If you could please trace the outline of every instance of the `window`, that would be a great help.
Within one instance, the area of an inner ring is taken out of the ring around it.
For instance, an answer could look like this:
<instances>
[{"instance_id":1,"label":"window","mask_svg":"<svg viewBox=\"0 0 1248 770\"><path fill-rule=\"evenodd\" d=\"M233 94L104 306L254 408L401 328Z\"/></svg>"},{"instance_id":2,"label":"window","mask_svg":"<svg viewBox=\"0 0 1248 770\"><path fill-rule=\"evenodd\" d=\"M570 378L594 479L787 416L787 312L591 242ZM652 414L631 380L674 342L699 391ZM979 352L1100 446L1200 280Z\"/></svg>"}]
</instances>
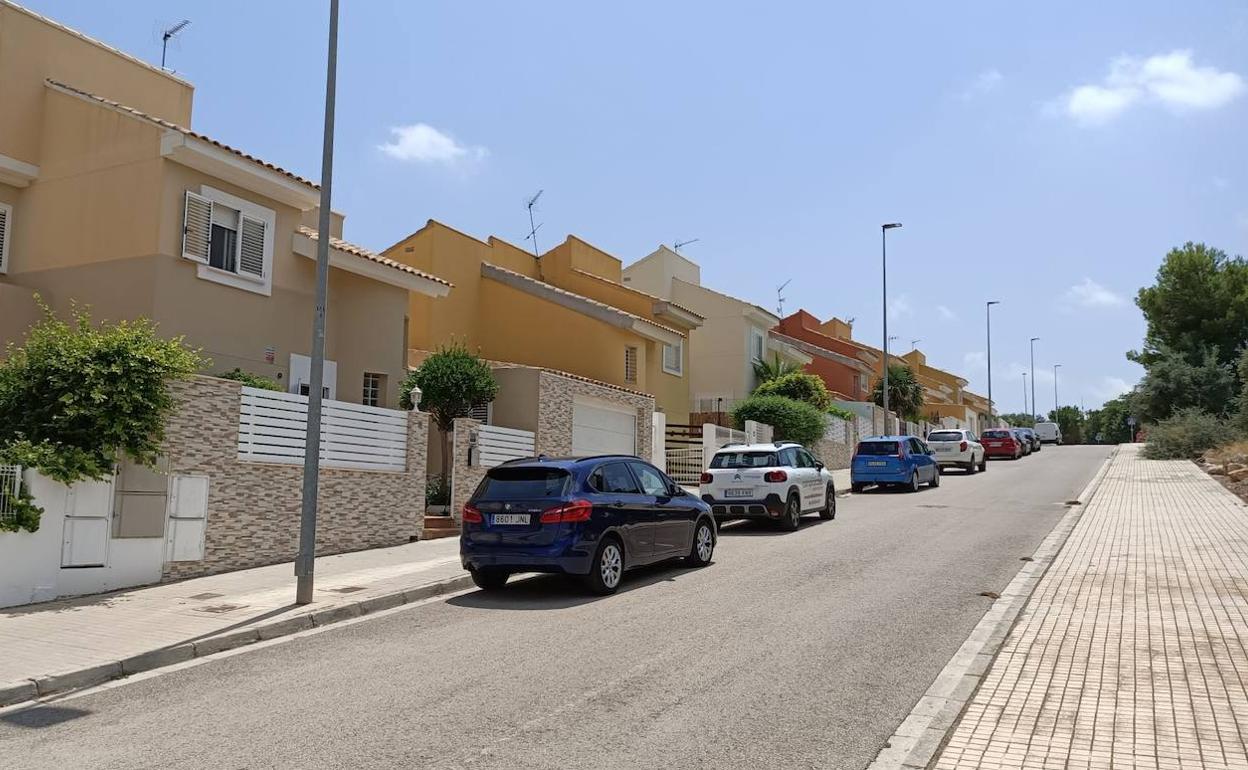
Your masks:
<instances>
[{"instance_id":1,"label":"window","mask_svg":"<svg viewBox=\"0 0 1248 770\"><path fill-rule=\"evenodd\" d=\"M489 470L473 497L477 501L493 501L530 500L562 496L571 477L566 471L558 469L523 467L519 468L496 467Z\"/></svg>"},{"instance_id":2,"label":"window","mask_svg":"<svg viewBox=\"0 0 1248 770\"><path fill-rule=\"evenodd\" d=\"M895 455L899 452L898 442L892 441L865 441L859 443L856 450L856 454L866 456L882 456Z\"/></svg>"},{"instance_id":3,"label":"window","mask_svg":"<svg viewBox=\"0 0 1248 770\"><path fill-rule=\"evenodd\" d=\"M797 452L797 467L808 468L815 468L818 462L805 449L799 449Z\"/></svg>"},{"instance_id":4,"label":"window","mask_svg":"<svg viewBox=\"0 0 1248 770\"><path fill-rule=\"evenodd\" d=\"M778 454L778 465L788 467L798 467L796 453L794 449L790 448L782 449Z\"/></svg>"},{"instance_id":5,"label":"window","mask_svg":"<svg viewBox=\"0 0 1248 770\"><path fill-rule=\"evenodd\" d=\"M12 208L9 204L0 203L0 275L7 272L9 248L8 247L11 240L12 230L11 224L12 220Z\"/></svg>"},{"instance_id":6,"label":"window","mask_svg":"<svg viewBox=\"0 0 1248 770\"><path fill-rule=\"evenodd\" d=\"M751 362L765 360L765 338L763 332L756 328L751 328L750 354L751 358Z\"/></svg>"},{"instance_id":7,"label":"window","mask_svg":"<svg viewBox=\"0 0 1248 770\"><path fill-rule=\"evenodd\" d=\"M714 469L728 469L772 467L777 465L777 458L774 452L719 452L713 456L710 467Z\"/></svg>"},{"instance_id":8,"label":"window","mask_svg":"<svg viewBox=\"0 0 1248 770\"><path fill-rule=\"evenodd\" d=\"M681 376L683 371L683 340L674 345L663 344L663 369L666 373L678 376Z\"/></svg>"},{"instance_id":9,"label":"window","mask_svg":"<svg viewBox=\"0 0 1248 770\"><path fill-rule=\"evenodd\" d=\"M656 469L644 464L635 462L629 464L639 482L643 493L647 495L658 496L668 496L671 491L663 477Z\"/></svg>"},{"instance_id":10,"label":"window","mask_svg":"<svg viewBox=\"0 0 1248 770\"><path fill-rule=\"evenodd\" d=\"M944 431L934 431L928 434L927 439L930 442L955 442L962 441L964 438L962 431L950 430Z\"/></svg>"},{"instance_id":11,"label":"window","mask_svg":"<svg viewBox=\"0 0 1248 770\"><path fill-rule=\"evenodd\" d=\"M631 346L625 347L624 370L624 378L626 383L633 384L637 384L638 364L638 348Z\"/></svg>"},{"instance_id":12,"label":"window","mask_svg":"<svg viewBox=\"0 0 1248 770\"><path fill-rule=\"evenodd\" d=\"M363 390L361 403L366 406L381 407L383 403L386 376L383 374L365 372L363 376Z\"/></svg>"},{"instance_id":13,"label":"window","mask_svg":"<svg viewBox=\"0 0 1248 770\"><path fill-rule=\"evenodd\" d=\"M266 295L270 294L273 232L276 214L271 210L209 187L202 187L198 193L187 190L185 197L182 250L184 258L200 263L199 277Z\"/></svg>"},{"instance_id":14,"label":"window","mask_svg":"<svg viewBox=\"0 0 1248 770\"><path fill-rule=\"evenodd\" d=\"M594 471L590 478L590 484L595 490L605 493L636 494L641 493L636 482L625 463L609 463Z\"/></svg>"}]
</instances>

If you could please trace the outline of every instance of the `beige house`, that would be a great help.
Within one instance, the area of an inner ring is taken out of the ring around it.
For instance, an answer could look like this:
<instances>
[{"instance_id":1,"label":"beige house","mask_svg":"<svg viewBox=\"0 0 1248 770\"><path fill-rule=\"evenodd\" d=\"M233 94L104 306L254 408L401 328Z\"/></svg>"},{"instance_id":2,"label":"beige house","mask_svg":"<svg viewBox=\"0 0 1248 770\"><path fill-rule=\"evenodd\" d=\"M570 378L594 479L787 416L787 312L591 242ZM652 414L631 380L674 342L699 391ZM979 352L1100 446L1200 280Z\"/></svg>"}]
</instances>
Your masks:
<instances>
[{"instance_id":1,"label":"beige house","mask_svg":"<svg viewBox=\"0 0 1248 770\"><path fill-rule=\"evenodd\" d=\"M5 0L0 0L0 207L0 343L19 340L38 315L35 293L61 314L74 303L89 305L96 320L153 319L165 336L182 335L212 360L209 374L236 368L280 380L290 392L306 392L314 295L319 187L313 182L190 129L194 88L188 82ZM408 292L441 298L452 289L448 282L341 240L343 215L332 216L326 384L331 399L393 407L406 370Z\"/></svg>"},{"instance_id":2,"label":"beige house","mask_svg":"<svg viewBox=\"0 0 1248 770\"><path fill-rule=\"evenodd\" d=\"M689 309L704 318L702 325L689 331L689 377L691 422L696 422L705 416L728 410L749 395L758 383L752 367L755 361L775 358L802 368L813 360L811 355L783 338L768 332L780 322L779 317L757 305L702 286L700 266L666 246L660 246L656 251L623 269L621 282L625 285Z\"/></svg>"}]
</instances>

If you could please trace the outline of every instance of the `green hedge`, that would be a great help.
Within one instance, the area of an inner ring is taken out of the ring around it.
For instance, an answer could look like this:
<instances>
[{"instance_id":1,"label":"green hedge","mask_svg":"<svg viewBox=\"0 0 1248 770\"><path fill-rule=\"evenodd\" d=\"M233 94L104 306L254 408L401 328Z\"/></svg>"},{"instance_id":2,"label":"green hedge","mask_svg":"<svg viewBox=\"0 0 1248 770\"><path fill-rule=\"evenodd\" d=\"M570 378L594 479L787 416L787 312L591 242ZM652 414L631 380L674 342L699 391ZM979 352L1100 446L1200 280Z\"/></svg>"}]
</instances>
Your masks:
<instances>
[{"instance_id":1,"label":"green hedge","mask_svg":"<svg viewBox=\"0 0 1248 770\"><path fill-rule=\"evenodd\" d=\"M746 419L770 425L774 428L774 439L793 441L809 446L823 437L825 429L824 412L808 403L781 396L771 395L754 395L742 402L733 410L732 415L738 429L743 428Z\"/></svg>"}]
</instances>

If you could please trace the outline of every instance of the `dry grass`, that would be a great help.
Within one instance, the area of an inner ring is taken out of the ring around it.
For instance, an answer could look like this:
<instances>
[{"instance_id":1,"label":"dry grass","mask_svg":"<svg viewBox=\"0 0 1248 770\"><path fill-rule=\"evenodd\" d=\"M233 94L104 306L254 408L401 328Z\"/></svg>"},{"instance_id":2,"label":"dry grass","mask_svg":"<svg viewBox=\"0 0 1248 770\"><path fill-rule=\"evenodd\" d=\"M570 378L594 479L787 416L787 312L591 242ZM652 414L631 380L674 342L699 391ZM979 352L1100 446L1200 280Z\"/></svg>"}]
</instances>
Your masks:
<instances>
[{"instance_id":1,"label":"dry grass","mask_svg":"<svg viewBox=\"0 0 1248 770\"><path fill-rule=\"evenodd\" d=\"M1238 440L1207 451L1204 456L1206 461L1213 464L1220 464L1238 461L1242 462L1242 458L1248 457L1248 440Z\"/></svg>"}]
</instances>

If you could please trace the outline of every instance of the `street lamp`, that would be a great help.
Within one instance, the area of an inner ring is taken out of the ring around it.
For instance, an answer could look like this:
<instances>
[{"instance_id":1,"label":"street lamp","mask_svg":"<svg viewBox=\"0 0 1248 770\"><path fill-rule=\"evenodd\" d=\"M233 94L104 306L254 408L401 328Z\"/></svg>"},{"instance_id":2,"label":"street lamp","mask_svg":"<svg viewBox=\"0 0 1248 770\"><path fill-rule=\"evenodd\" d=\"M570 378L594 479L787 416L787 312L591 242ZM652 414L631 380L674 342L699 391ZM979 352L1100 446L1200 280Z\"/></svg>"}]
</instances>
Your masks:
<instances>
[{"instance_id":1,"label":"street lamp","mask_svg":"<svg viewBox=\"0 0 1248 770\"><path fill-rule=\"evenodd\" d=\"M1000 301L987 301L986 306L987 366L988 380L989 424L993 424L992 371L991 366L991 307L1000 303Z\"/></svg>"},{"instance_id":2,"label":"street lamp","mask_svg":"<svg viewBox=\"0 0 1248 770\"><path fill-rule=\"evenodd\" d=\"M1024 401L1024 414L1028 413L1027 390L1027 373L1023 371L1022 376L1023 389Z\"/></svg>"},{"instance_id":3,"label":"street lamp","mask_svg":"<svg viewBox=\"0 0 1248 770\"><path fill-rule=\"evenodd\" d=\"M1034 351L1034 342L1039 340L1039 337L1034 337L1030 339L1031 357L1031 414L1034 423L1035 417L1036 404L1035 395L1035 374Z\"/></svg>"},{"instance_id":4,"label":"street lamp","mask_svg":"<svg viewBox=\"0 0 1248 770\"><path fill-rule=\"evenodd\" d=\"M889 396L889 360L888 345L889 341L887 319L887 276L886 235L888 230L902 227L902 223L886 223L881 225L882 237L882 284L883 306L883 335L884 339L883 360L882 401L885 423L885 431L888 432Z\"/></svg>"},{"instance_id":5,"label":"street lamp","mask_svg":"<svg viewBox=\"0 0 1248 770\"><path fill-rule=\"evenodd\" d=\"M1057 411L1059 408L1058 394L1057 371L1062 365L1059 363L1054 365L1054 402L1055 406L1054 411L1054 419L1056 422L1057 415Z\"/></svg>"}]
</instances>

